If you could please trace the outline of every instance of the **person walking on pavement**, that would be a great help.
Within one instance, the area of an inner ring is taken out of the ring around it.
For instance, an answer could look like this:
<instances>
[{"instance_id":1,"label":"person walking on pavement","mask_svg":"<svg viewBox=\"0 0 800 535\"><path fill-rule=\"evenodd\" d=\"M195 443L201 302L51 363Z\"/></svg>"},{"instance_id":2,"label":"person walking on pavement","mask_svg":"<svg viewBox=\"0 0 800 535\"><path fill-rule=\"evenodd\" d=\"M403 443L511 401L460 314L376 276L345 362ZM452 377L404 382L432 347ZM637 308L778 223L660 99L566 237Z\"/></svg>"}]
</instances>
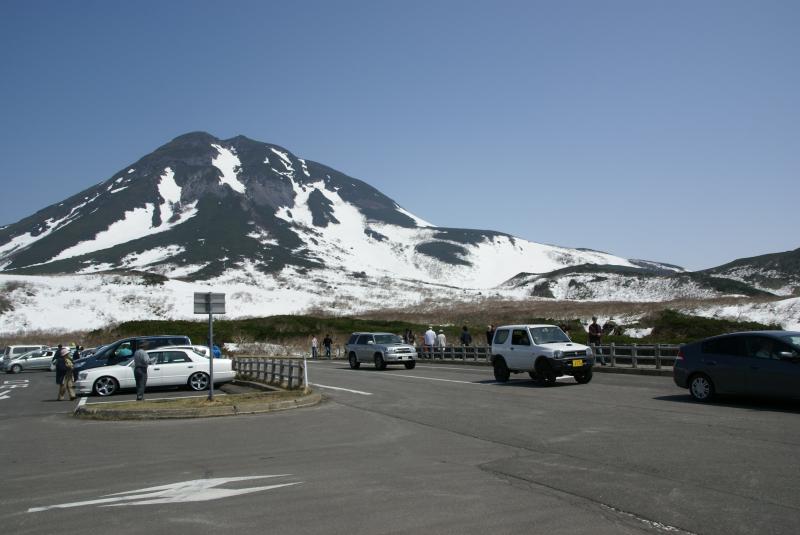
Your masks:
<instances>
[{"instance_id":1,"label":"person walking on pavement","mask_svg":"<svg viewBox=\"0 0 800 535\"><path fill-rule=\"evenodd\" d=\"M330 335L331 334L326 334L326 336L323 340L323 345L325 349L325 355L328 360L332 359L331 358L331 353L332 339Z\"/></svg>"},{"instance_id":2,"label":"person walking on pavement","mask_svg":"<svg viewBox=\"0 0 800 535\"><path fill-rule=\"evenodd\" d=\"M600 346L603 332L601 327L597 322L597 316L592 316L592 322L589 327L588 332L588 338L589 344L593 349L598 360L602 366L606 365Z\"/></svg>"},{"instance_id":3,"label":"person walking on pavement","mask_svg":"<svg viewBox=\"0 0 800 535\"><path fill-rule=\"evenodd\" d=\"M76 397L74 389L74 383L72 370L73 368L73 362L70 356L69 348L63 347L57 352L56 359L56 382L59 386L58 401L64 400L65 394L68 395L70 400L74 400Z\"/></svg>"},{"instance_id":4,"label":"person walking on pavement","mask_svg":"<svg viewBox=\"0 0 800 535\"><path fill-rule=\"evenodd\" d=\"M317 359L318 353L318 341L316 336L315 335L312 337L311 344L311 351L312 359Z\"/></svg>"},{"instance_id":5,"label":"person walking on pavement","mask_svg":"<svg viewBox=\"0 0 800 535\"><path fill-rule=\"evenodd\" d=\"M148 346L146 340L140 344L133 356L134 364L134 376L136 384L137 394L137 401L143 401L144 397L144 393L148 376L148 367L150 363L149 357L146 351Z\"/></svg>"}]
</instances>

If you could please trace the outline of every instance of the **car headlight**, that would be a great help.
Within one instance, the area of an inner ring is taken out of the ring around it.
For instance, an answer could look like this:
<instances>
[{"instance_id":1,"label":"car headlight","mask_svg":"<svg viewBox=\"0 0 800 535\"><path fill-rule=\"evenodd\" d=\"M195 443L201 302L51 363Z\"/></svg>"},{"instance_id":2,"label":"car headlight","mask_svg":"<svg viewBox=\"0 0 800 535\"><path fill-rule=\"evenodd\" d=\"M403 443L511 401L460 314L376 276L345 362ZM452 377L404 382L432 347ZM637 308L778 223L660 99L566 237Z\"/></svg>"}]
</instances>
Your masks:
<instances>
[{"instance_id":1,"label":"car headlight","mask_svg":"<svg viewBox=\"0 0 800 535\"><path fill-rule=\"evenodd\" d=\"M87 378L88 374L88 372L80 372L78 376L79 380L84 380Z\"/></svg>"},{"instance_id":2,"label":"car headlight","mask_svg":"<svg viewBox=\"0 0 800 535\"><path fill-rule=\"evenodd\" d=\"M553 354L553 358L557 359L561 358L563 353L562 352L561 350L555 350Z\"/></svg>"},{"instance_id":3,"label":"car headlight","mask_svg":"<svg viewBox=\"0 0 800 535\"><path fill-rule=\"evenodd\" d=\"M591 358L593 356L593 352L592 348L587 346L586 351L586 356Z\"/></svg>"}]
</instances>

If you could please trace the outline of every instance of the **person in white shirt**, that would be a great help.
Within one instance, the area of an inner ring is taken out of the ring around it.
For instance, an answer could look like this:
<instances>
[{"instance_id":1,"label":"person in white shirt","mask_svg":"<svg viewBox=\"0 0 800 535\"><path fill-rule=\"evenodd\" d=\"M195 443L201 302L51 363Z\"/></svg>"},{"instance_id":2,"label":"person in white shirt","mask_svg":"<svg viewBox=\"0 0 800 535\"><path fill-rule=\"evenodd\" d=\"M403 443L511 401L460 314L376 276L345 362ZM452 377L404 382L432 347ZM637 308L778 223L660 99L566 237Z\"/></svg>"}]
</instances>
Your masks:
<instances>
[{"instance_id":1,"label":"person in white shirt","mask_svg":"<svg viewBox=\"0 0 800 535\"><path fill-rule=\"evenodd\" d=\"M424 350L428 355L428 356L432 358L433 347L435 343L436 339L436 334L431 325L429 328L424 334Z\"/></svg>"},{"instance_id":2,"label":"person in white shirt","mask_svg":"<svg viewBox=\"0 0 800 535\"><path fill-rule=\"evenodd\" d=\"M436 346L441 350L443 350L446 345L446 337L443 331L443 330L440 329L438 334L436 338Z\"/></svg>"}]
</instances>

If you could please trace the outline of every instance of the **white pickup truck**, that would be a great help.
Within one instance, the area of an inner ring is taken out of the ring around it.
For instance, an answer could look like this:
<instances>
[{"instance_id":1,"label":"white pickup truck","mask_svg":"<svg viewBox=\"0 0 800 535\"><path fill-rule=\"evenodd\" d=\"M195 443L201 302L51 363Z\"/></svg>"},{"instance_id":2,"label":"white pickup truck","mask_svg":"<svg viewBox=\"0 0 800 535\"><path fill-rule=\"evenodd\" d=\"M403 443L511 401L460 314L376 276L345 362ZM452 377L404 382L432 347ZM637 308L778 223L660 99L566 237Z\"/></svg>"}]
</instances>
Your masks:
<instances>
[{"instance_id":1,"label":"white pickup truck","mask_svg":"<svg viewBox=\"0 0 800 535\"><path fill-rule=\"evenodd\" d=\"M495 379L500 382L508 382L511 373L527 372L532 379L546 385L553 385L559 376L572 375L579 384L588 383L592 377L592 368L594 364L594 356L590 347L574 343L569 338L559 327L552 325L507 325L496 328L491 348L493 353L491 357Z\"/></svg>"}]
</instances>

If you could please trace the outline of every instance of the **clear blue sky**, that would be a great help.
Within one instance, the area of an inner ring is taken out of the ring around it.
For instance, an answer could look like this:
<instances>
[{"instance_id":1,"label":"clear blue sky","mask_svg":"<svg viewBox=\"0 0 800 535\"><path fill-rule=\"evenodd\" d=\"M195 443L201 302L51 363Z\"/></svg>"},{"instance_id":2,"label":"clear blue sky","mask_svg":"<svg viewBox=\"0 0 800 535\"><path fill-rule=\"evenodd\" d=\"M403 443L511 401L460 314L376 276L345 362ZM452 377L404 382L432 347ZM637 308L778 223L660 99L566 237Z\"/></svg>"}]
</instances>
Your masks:
<instances>
[{"instance_id":1,"label":"clear blue sky","mask_svg":"<svg viewBox=\"0 0 800 535\"><path fill-rule=\"evenodd\" d=\"M741 257L799 248L797 217L800 184L800 2L794 1L399 1L70 1L4 0L0 4L0 179L4 196L0 223L9 224L98 182L176 136L199 129L225 139L239 134L284 146L299 156L324 163L373 185L412 212L438 225L499 230L538 242L604 250L621 256L666 261L701 270Z\"/></svg>"}]
</instances>

